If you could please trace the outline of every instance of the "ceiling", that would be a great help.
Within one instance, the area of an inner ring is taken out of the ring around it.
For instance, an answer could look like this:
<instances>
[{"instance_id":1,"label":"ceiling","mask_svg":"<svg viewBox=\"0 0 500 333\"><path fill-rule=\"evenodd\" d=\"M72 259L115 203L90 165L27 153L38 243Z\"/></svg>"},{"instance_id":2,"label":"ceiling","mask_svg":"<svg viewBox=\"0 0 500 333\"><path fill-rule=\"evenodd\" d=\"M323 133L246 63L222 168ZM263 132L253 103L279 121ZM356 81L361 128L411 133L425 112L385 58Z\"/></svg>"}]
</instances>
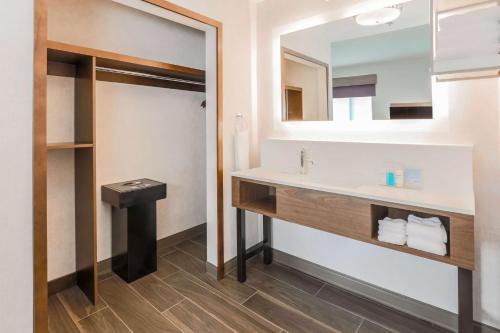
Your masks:
<instances>
[{"instance_id":1,"label":"ceiling","mask_svg":"<svg viewBox=\"0 0 500 333\"><path fill-rule=\"evenodd\" d=\"M281 36L282 45L289 46L313 57L318 57L318 51L312 48L325 47L329 49L332 43L388 33L394 33L401 30L426 25L428 26L416 31L410 31L406 38L403 33L392 35L396 39L391 42L391 37L386 38L380 37L377 43L371 45L379 46L378 42L386 45L378 47L371 47L368 51L356 45L356 50L350 54L335 59L344 66L349 65L348 57L357 58L356 63L369 61L375 57L378 62L394 58L394 52L399 52L399 56L407 57L420 55L426 52L430 52L430 40L431 36L430 29L430 0L415 0L402 3L402 14L392 25L366 26L359 26L353 17L342 19ZM425 28L429 31L426 36ZM323 54L320 58L325 61ZM363 58L362 53L368 55ZM312 50L309 54L307 48ZM412 40L416 45L411 45Z\"/></svg>"}]
</instances>

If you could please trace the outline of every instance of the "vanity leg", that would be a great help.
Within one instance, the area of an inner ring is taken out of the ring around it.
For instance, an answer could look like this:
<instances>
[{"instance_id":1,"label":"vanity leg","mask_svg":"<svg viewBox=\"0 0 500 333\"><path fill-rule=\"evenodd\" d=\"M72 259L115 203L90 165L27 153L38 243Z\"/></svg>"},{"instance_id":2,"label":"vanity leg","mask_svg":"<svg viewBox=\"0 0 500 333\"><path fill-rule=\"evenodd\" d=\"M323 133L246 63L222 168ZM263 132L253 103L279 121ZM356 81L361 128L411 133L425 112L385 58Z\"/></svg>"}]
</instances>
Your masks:
<instances>
[{"instance_id":1,"label":"vanity leg","mask_svg":"<svg viewBox=\"0 0 500 333\"><path fill-rule=\"evenodd\" d=\"M464 269L459 267L458 270L458 306L459 310L458 319L458 329L459 333L473 333L473 274L471 270Z\"/></svg>"},{"instance_id":2,"label":"vanity leg","mask_svg":"<svg viewBox=\"0 0 500 333\"><path fill-rule=\"evenodd\" d=\"M237 273L239 282L246 282L246 253L245 230L245 211L237 207Z\"/></svg>"},{"instance_id":3,"label":"vanity leg","mask_svg":"<svg viewBox=\"0 0 500 333\"><path fill-rule=\"evenodd\" d=\"M273 259L272 240L272 218L268 216L264 215L263 218L263 246L264 264L268 265L272 263Z\"/></svg>"}]
</instances>

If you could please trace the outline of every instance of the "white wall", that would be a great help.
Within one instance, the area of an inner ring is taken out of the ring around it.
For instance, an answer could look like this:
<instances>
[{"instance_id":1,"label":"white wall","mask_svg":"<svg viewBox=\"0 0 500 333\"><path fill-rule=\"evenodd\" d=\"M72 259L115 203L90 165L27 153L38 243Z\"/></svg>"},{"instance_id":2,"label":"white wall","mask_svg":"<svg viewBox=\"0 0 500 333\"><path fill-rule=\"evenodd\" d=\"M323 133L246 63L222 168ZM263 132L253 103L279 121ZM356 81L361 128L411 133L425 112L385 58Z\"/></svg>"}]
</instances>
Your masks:
<instances>
[{"instance_id":1,"label":"white wall","mask_svg":"<svg viewBox=\"0 0 500 333\"><path fill-rule=\"evenodd\" d=\"M33 322L33 266L32 245L33 221L32 176L33 86L33 39L34 23L33 1L16 1L4 6L0 13L0 38L3 52L0 53L0 109L0 150L1 154L0 171L3 183L0 199L0 218L2 229L0 236L0 261L2 262L0 276L0 332L28 332L32 330Z\"/></svg>"},{"instance_id":2,"label":"white wall","mask_svg":"<svg viewBox=\"0 0 500 333\"><path fill-rule=\"evenodd\" d=\"M279 34L320 24L333 18L342 18L381 4L395 3L388 1L344 1L311 3L298 0L261 1L257 9L258 35L258 82L259 136L261 141L269 137L350 141L379 142L464 143L474 145L474 188L476 199L476 270L474 274L474 287L475 319L500 328L500 288L498 284L500 277L500 229L497 216L496 207L500 201L500 154L499 81L495 79L436 84L433 87L434 100L437 105L436 111L439 115L438 119L432 121L412 122L406 125L396 122L383 121L348 125L333 122L301 124L284 123L280 121L279 72L276 68L279 63ZM433 295L428 293L429 289L417 298L435 304L446 303L447 308L456 308L456 291L448 290L445 294ZM376 283L383 273L371 269L365 276L366 281ZM306 234L301 242L305 245L301 257L307 257L306 249L311 246L310 239ZM420 286L408 286L402 294L411 295L410 288L418 288L425 290L425 280ZM392 256L383 254L378 258L382 262L390 262ZM354 243L350 243L349 248L356 248L360 250ZM356 256L349 257L354 262L358 260ZM325 243L330 236L323 235ZM314 243L318 243L316 236Z\"/></svg>"},{"instance_id":3,"label":"white wall","mask_svg":"<svg viewBox=\"0 0 500 333\"><path fill-rule=\"evenodd\" d=\"M223 135L224 142L223 149L224 195L224 257L226 262L236 256L236 213L231 204L231 173L234 169L233 136L235 125L236 114L242 113L252 127L256 123L255 115L251 113L252 106L251 93L251 27L251 11L254 1L240 0L209 0L205 1L193 0L174 0L172 2L222 22L223 26ZM248 215L247 244L249 246L258 241L257 234L257 225L255 216ZM208 250L208 261L215 265L215 247ZM212 232L215 238L215 227ZM210 229L207 236L211 237ZM251 129L256 131L256 126ZM254 150L253 156L257 156Z\"/></svg>"},{"instance_id":4,"label":"white wall","mask_svg":"<svg viewBox=\"0 0 500 333\"><path fill-rule=\"evenodd\" d=\"M140 57L148 59L169 62L181 65L203 69L205 68L205 54L204 33L155 16L135 10L108 0L88 0L84 1L72 0L48 0L48 18L49 22L48 39Z\"/></svg>"},{"instance_id":5,"label":"white wall","mask_svg":"<svg viewBox=\"0 0 500 333\"><path fill-rule=\"evenodd\" d=\"M430 69L431 65L430 57L413 58L404 59L341 67L335 67L332 74L334 78L370 74L377 74L376 95L372 99L373 115L373 119L380 120L390 119L390 107L391 103L402 103L431 102L432 98L431 93L432 93Z\"/></svg>"},{"instance_id":6,"label":"white wall","mask_svg":"<svg viewBox=\"0 0 500 333\"><path fill-rule=\"evenodd\" d=\"M303 120L326 120L328 115L326 89L325 87L326 69L313 67L287 59L285 61L285 72L286 70L285 84L290 86L302 88L303 116Z\"/></svg>"},{"instance_id":7,"label":"white wall","mask_svg":"<svg viewBox=\"0 0 500 333\"><path fill-rule=\"evenodd\" d=\"M157 202L157 235L160 239L206 222L206 154L205 139L206 112L199 107L206 95L202 93L102 82L98 82L96 87L97 103L97 241L98 261L111 257L111 207L100 199L101 185L144 177L168 183L167 199ZM49 10L49 38L70 43L120 52L174 62L178 61L185 65L205 68L205 44L204 33L107 1L96 1L51 0ZM48 155L48 274L49 281L75 271L74 221L74 156L72 151L51 151ZM73 141L74 78L48 77L48 142ZM99 13L93 22L89 22L89 17L72 14L81 12ZM94 35L81 34L87 25L92 25ZM179 43L183 46L173 54L173 43ZM156 40L141 39L141 35L155 36ZM111 28L118 31L113 39L108 33ZM108 27L110 21L117 26ZM124 36L135 36L128 40Z\"/></svg>"}]
</instances>

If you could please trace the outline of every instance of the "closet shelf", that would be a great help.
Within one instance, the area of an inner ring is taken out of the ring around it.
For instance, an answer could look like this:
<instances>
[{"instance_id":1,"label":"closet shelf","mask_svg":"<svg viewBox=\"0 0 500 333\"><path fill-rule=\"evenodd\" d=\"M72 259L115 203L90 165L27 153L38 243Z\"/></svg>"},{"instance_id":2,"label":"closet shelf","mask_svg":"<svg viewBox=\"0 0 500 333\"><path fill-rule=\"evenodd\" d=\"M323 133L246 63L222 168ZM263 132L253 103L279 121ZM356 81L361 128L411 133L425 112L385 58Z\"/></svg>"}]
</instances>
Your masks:
<instances>
[{"instance_id":1,"label":"closet shelf","mask_svg":"<svg viewBox=\"0 0 500 333\"><path fill-rule=\"evenodd\" d=\"M77 66L84 58L95 57L97 70L96 79L102 81L161 87L175 89L197 91L205 92L205 71L193 68L151 60L121 54L107 51L84 47L53 41L47 41L48 75L76 77Z\"/></svg>"},{"instance_id":2,"label":"closet shelf","mask_svg":"<svg viewBox=\"0 0 500 333\"><path fill-rule=\"evenodd\" d=\"M90 148L94 147L94 144L90 143L84 143L64 142L60 142L56 143L48 143L47 146L47 150L54 150L69 149Z\"/></svg>"}]
</instances>

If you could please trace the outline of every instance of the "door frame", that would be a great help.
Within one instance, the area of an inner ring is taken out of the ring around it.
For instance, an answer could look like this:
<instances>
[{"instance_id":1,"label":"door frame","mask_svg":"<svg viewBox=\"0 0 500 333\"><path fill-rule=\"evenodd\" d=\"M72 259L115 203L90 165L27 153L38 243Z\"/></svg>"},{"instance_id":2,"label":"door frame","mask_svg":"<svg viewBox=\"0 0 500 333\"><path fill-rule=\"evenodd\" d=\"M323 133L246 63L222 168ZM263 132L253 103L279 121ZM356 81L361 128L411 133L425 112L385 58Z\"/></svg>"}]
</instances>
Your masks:
<instances>
[{"instance_id":1,"label":"door frame","mask_svg":"<svg viewBox=\"0 0 500 333\"><path fill-rule=\"evenodd\" d=\"M48 331L48 289L47 266L47 155L46 151L47 139L47 123L46 119L47 101L47 0L34 0L34 49L33 132L33 305L33 327L35 333L44 333ZM224 275L224 236L223 167L223 82L222 67L223 63L222 36L223 24L218 21L177 5L165 0L141 0L147 3L154 5L169 11L214 27L217 33L217 156L217 276L220 280Z\"/></svg>"}]
</instances>

